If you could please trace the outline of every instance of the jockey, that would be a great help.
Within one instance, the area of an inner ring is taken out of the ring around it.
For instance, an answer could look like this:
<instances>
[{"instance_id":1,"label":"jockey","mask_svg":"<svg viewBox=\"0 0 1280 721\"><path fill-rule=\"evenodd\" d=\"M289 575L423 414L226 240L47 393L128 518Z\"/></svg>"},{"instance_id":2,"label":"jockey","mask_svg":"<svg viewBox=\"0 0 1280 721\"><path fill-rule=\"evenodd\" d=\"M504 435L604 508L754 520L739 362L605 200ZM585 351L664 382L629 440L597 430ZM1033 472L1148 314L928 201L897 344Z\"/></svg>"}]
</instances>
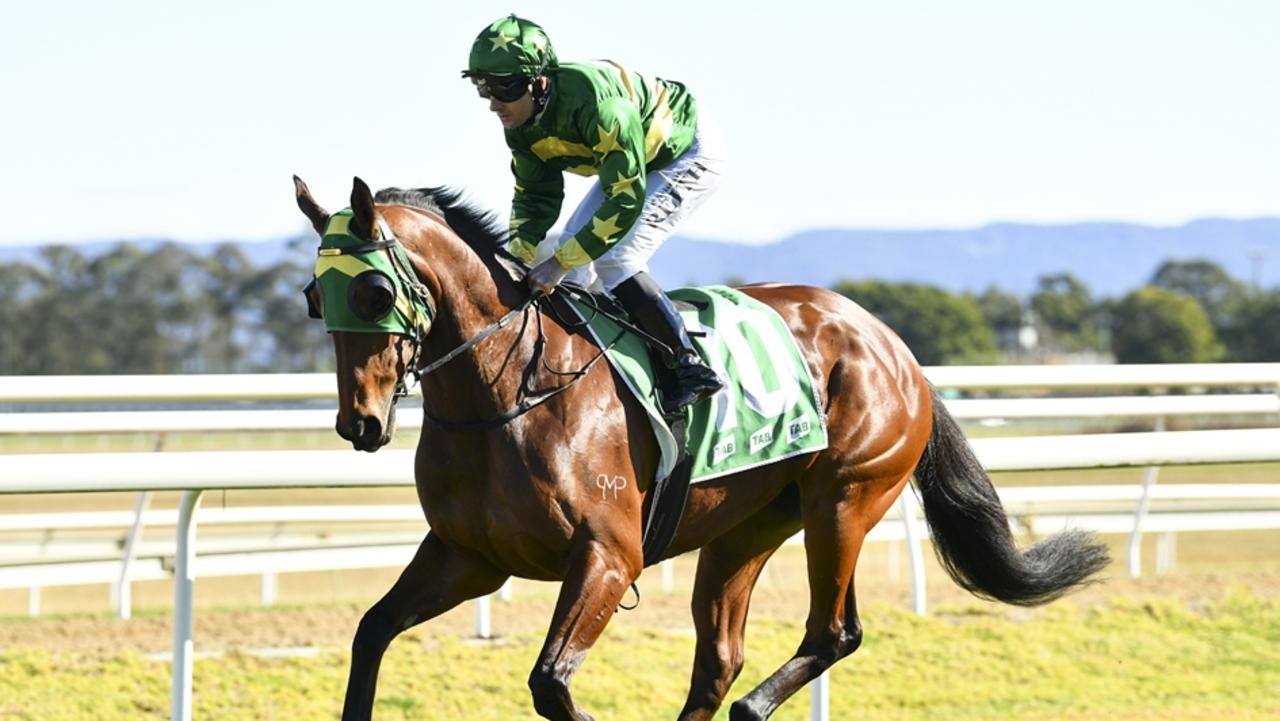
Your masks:
<instances>
[{"instance_id":1,"label":"jockey","mask_svg":"<svg viewBox=\"0 0 1280 721\"><path fill-rule=\"evenodd\" d=\"M469 78L503 125L515 181L508 251L533 266L526 279L534 293L548 293L564 279L584 287L597 283L617 299L641 328L667 346L664 363L675 372L679 388L665 405L675 412L722 389L722 380L697 356L678 311L648 272L648 260L681 220L699 206L718 185L727 158L718 128L682 83L641 75L610 61L560 63L542 27L512 14L486 27L473 44L464 77ZM558 244L543 249L543 259L538 263L539 246L559 215L564 197L563 171L599 178L571 217Z\"/></svg>"}]
</instances>

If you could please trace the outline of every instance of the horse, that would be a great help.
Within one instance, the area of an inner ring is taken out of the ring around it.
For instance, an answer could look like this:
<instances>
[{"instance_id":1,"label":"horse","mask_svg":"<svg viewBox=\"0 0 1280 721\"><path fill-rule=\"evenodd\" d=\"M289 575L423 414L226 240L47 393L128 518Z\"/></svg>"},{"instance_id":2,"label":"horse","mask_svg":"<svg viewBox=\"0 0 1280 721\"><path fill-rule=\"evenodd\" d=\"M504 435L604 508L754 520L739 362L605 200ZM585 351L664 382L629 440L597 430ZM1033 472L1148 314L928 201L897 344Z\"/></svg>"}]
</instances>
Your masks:
<instances>
[{"instance_id":1,"label":"horse","mask_svg":"<svg viewBox=\"0 0 1280 721\"><path fill-rule=\"evenodd\" d=\"M457 188L385 189L374 196L363 180L353 179L348 232L370 253L397 246L431 312L428 329L402 333L333 331L338 397L336 432L358 451L377 451L395 431L393 409L407 376L432 363L420 382L425 418L415 456L416 491L430 530L398 580L361 618L354 636L342 720L370 720L380 662L395 636L466 601L496 591L511 577L562 582L547 636L527 681L538 716L558 721L587 721L594 718L574 702L570 681L645 566L641 533L659 453L645 414L607 363L592 363L601 351L582 329L560 322L513 277L501 251L508 232L496 218L465 201ZM986 472L905 344L879 319L835 291L795 285L757 284L739 290L775 309L791 330L815 383L829 432L826 449L693 485L666 558L699 549L691 609L697 636L690 685L679 721L711 720L743 667L745 627L752 591L766 562L784 541L803 529L810 600L805 630L794 656L729 708L732 721L767 719L785 700L859 647L863 637L854 588L855 566L867 534L914 477L940 562L956 583L978 596L1016 605L1045 604L1090 579L1108 563L1107 549L1084 532L1067 530L1020 551ZM343 298L358 315L377 315L395 302L394 289L370 286ZM331 218L295 175L296 203L322 237ZM626 480L606 495L595 485L601 475ZM308 287L312 304L344 302Z\"/></svg>"}]
</instances>

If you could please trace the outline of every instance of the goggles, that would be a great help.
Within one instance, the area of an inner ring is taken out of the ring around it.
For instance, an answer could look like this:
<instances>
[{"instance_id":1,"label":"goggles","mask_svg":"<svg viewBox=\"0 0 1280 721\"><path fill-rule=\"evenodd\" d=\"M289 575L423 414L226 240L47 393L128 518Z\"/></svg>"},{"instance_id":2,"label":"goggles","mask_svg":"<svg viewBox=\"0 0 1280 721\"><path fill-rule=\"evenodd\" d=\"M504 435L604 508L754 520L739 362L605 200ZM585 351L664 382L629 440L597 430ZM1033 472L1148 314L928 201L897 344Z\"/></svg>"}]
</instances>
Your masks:
<instances>
[{"instance_id":1,"label":"goggles","mask_svg":"<svg viewBox=\"0 0 1280 721\"><path fill-rule=\"evenodd\" d=\"M480 97L484 99L494 99L506 103L517 101L530 91L531 79L521 75L513 76L478 76L471 78Z\"/></svg>"}]
</instances>

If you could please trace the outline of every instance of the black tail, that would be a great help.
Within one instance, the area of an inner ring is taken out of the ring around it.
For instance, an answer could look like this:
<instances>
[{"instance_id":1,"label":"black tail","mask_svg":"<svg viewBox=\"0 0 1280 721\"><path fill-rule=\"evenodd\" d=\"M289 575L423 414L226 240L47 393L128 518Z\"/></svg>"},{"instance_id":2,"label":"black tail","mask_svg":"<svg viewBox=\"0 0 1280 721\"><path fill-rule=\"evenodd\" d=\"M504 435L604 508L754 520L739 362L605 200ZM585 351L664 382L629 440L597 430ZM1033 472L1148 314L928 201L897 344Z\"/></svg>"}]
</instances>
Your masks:
<instances>
[{"instance_id":1,"label":"black tail","mask_svg":"<svg viewBox=\"0 0 1280 721\"><path fill-rule=\"evenodd\" d=\"M1087 580L1110 562L1107 547L1094 541L1092 533L1070 530L1041 541L1022 553L1017 549L1006 516L991 481L935 390L933 394L933 431L915 474L927 521L933 534L934 548L942 565L958 585L980 597L1026 606L1048 603Z\"/></svg>"}]
</instances>

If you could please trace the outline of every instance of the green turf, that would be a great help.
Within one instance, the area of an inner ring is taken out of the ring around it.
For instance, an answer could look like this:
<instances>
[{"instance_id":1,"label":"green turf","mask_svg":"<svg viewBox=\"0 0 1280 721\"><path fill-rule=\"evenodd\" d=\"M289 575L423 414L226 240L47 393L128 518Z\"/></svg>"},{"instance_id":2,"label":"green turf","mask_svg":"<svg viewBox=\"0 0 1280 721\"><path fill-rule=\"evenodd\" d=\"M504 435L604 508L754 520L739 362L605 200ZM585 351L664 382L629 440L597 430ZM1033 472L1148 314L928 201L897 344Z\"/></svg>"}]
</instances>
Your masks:
<instances>
[{"instance_id":1,"label":"green turf","mask_svg":"<svg viewBox=\"0 0 1280 721\"><path fill-rule=\"evenodd\" d=\"M863 614L867 635L862 650L832 671L831 707L833 719L997 719L1004 721L1063 719L1270 719L1280 717L1280 603L1236 591L1195 609L1179 601L1118 599L1086 609L1063 603L1039 611L1012 614L966 603L923 618L883 604ZM459 638L429 636L394 643L383 664L376 719L534 719L525 680L542 640L534 635L510 637L490 646L478 646ZM51 721L168 718L168 664L129 654L102 657L25 648L0 650L0 718ZM268 659L238 654L198 661L195 668L195 716L199 718L306 721L337 718L346 675L347 654L334 650L312 658ZM601 720L674 719L683 701L693 640L686 632L626 627L611 629L583 666L573 688L579 702ZM799 623L760 620L749 627L747 666L730 695L740 696L791 653L803 629ZM773 718L798 721L808 718L808 692L803 691Z\"/></svg>"}]
</instances>

